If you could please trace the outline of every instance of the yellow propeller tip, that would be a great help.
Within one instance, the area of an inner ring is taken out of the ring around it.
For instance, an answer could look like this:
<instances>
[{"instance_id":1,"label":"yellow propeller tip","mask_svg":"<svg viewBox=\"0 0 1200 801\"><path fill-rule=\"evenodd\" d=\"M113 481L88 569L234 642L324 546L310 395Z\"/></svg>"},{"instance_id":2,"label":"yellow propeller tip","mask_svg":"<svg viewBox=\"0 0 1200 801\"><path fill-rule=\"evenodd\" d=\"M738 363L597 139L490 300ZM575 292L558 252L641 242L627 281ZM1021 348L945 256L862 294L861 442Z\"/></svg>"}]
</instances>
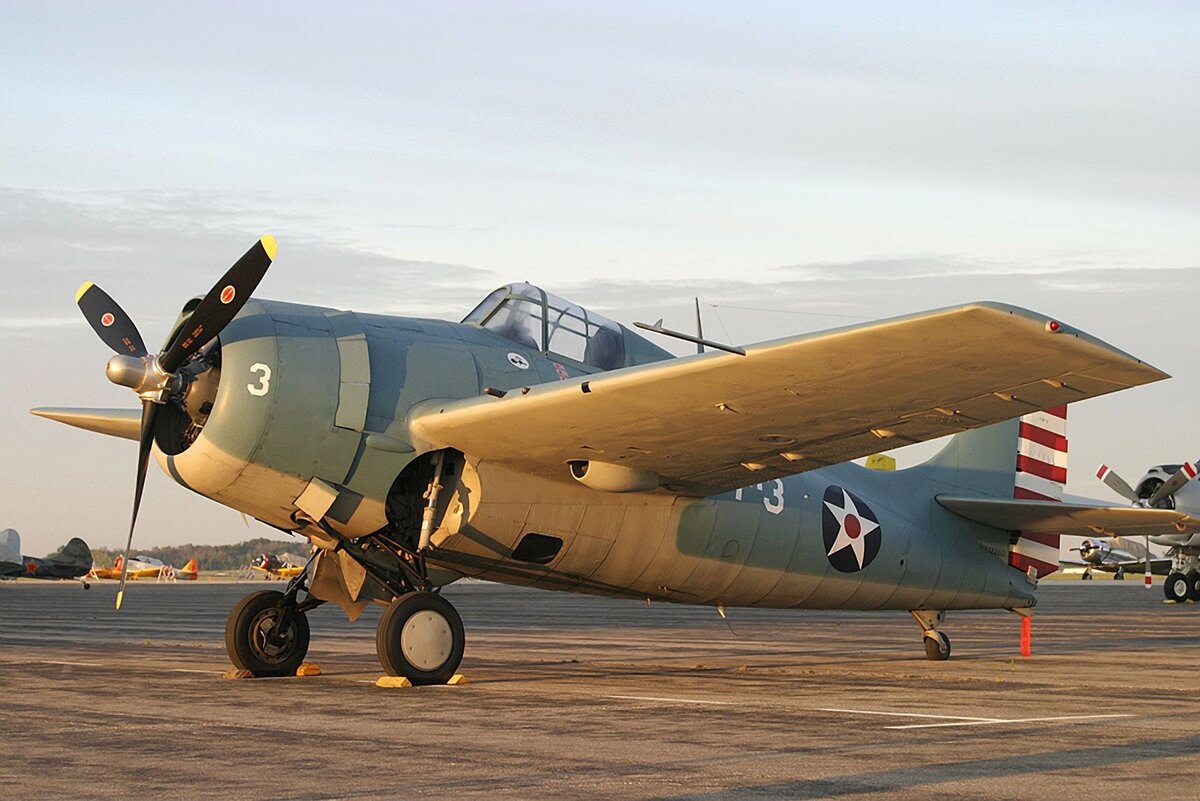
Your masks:
<instances>
[{"instance_id":1,"label":"yellow propeller tip","mask_svg":"<svg viewBox=\"0 0 1200 801\"><path fill-rule=\"evenodd\" d=\"M75 298L75 302L78 303L82 297L88 290L94 286L93 282L88 281L81 284L76 293Z\"/></svg>"},{"instance_id":2,"label":"yellow propeller tip","mask_svg":"<svg viewBox=\"0 0 1200 801\"><path fill-rule=\"evenodd\" d=\"M276 258L277 246L274 236L268 234L262 237L260 241L266 253L273 262Z\"/></svg>"},{"instance_id":3,"label":"yellow propeller tip","mask_svg":"<svg viewBox=\"0 0 1200 801\"><path fill-rule=\"evenodd\" d=\"M121 607L123 599L123 590L117 592L115 607L118 611Z\"/></svg>"}]
</instances>

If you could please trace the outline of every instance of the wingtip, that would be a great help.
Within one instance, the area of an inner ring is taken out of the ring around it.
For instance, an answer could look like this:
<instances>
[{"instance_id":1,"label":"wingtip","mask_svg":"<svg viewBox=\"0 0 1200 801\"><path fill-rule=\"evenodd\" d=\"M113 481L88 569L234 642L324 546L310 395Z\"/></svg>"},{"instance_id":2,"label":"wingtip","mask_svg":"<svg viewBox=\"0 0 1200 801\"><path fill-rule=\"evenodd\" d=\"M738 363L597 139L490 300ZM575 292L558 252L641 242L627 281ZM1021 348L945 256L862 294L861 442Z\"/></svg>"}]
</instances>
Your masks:
<instances>
[{"instance_id":1,"label":"wingtip","mask_svg":"<svg viewBox=\"0 0 1200 801\"><path fill-rule=\"evenodd\" d=\"M75 301L77 304L87 291L94 286L93 282L87 281L82 283L77 290L75 297Z\"/></svg>"},{"instance_id":2,"label":"wingtip","mask_svg":"<svg viewBox=\"0 0 1200 801\"><path fill-rule=\"evenodd\" d=\"M275 238L272 235L268 234L262 237L260 241L267 255L272 262L275 260L277 251L277 246Z\"/></svg>"}]
</instances>

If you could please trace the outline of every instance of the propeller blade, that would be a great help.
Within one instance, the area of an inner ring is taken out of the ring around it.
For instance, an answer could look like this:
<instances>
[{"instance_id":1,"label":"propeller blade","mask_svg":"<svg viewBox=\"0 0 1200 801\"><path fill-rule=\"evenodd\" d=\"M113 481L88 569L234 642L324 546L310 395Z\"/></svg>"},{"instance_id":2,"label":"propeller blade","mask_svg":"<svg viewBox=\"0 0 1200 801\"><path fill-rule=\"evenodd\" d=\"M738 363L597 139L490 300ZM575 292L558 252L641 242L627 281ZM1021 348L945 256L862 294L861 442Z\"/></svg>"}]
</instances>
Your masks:
<instances>
[{"instance_id":1,"label":"propeller blade","mask_svg":"<svg viewBox=\"0 0 1200 801\"><path fill-rule=\"evenodd\" d=\"M77 291L75 300L88 322L104 343L117 353L141 357L146 355L147 351L141 336L136 326L128 315L104 290L90 282L84 282Z\"/></svg>"},{"instance_id":2,"label":"propeller blade","mask_svg":"<svg viewBox=\"0 0 1200 801\"><path fill-rule=\"evenodd\" d=\"M1135 503L1139 501L1139 496L1127 482L1106 465L1101 465L1097 472L1097 477L1107 486L1121 496L1130 501Z\"/></svg>"},{"instance_id":3,"label":"propeller blade","mask_svg":"<svg viewBox=\"0 0 1200 801\"><path fill-rule=\"evenodd\" d=\"M147 473L148 463L153 443L153 431L159 405L149 400L143 400L141 424L139 436L139 453L134 497L129 534L123 554L120 578L116 600L116 610L121 608L127 578L129 555Z\"/></svg>"},{"instance_id":4,"label":"propeller blade","mask_svg":"<svg viewBox=\"0 0 1200 801\"><path fill-rule=\"evenodd\" d=\"M1197 475L1197 468L1190 463L1185 462L1175 474L1162 484L1146 501L1149 506L1153 507L1163 500L1173 495L1189 481Z\"/></svg>"},{"instance_id":5,"label":"propeller blade","mask_svg":"<svg viewBox=\"0 0 1200 801\"><path fill-rule=\"evenodd\" d=\"M276 244L273 236L265 235L243 255L208 292L184 324L176 338L159 360L159 366L167 373L175 373L190 356L216 337L244 306L274 260L276 252Z\"/></svg>"}]
</instances>

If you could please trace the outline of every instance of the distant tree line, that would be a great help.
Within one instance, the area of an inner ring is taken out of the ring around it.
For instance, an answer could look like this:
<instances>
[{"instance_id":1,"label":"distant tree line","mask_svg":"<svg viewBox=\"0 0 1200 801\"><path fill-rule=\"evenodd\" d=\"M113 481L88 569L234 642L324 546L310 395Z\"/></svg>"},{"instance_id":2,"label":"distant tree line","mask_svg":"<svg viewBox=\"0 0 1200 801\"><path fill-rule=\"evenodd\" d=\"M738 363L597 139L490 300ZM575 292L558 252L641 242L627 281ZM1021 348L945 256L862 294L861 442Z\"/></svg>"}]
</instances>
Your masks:
<instances>
[{"instance_id":1,"label":"distant tree line","mask_svg":"<svg viewBox=\"0 0 1200 801\"><path fill-rule=\"evenodd\" d=\"M201 571L235 570L247 567L254 558L264 553L291 553L304 556L308 551L308 543L302 539L283 541L258 538L236 544L226 545L188 545L141 548L135 546L131 556L151 556L176 567L181 567L193 558L197 560ZM113 565L119 550L92 547L92 551L95 565L105 567Z\"/></svg>"}]
</instances>

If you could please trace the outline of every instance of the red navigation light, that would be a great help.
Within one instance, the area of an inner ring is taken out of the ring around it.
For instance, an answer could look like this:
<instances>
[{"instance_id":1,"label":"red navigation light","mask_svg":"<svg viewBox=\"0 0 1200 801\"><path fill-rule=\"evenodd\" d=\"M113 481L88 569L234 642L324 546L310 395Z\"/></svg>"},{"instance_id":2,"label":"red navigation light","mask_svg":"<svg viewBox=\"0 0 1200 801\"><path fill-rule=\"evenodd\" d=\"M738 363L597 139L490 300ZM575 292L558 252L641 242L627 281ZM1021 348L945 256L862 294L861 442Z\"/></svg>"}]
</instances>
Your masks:
<instances>
[{"instance_id":1,"label":"red navigation light","mask_svg":"<svg viewBox=\"0 0 1200 801\"><path fill-rule=\"evenodd\" d=\"M1047 330L1053 333L1056 333L1060 331L1062 326L1059 322L1054 320L1050 320L1047 324Z\"/></svg>"}]
</instances>

